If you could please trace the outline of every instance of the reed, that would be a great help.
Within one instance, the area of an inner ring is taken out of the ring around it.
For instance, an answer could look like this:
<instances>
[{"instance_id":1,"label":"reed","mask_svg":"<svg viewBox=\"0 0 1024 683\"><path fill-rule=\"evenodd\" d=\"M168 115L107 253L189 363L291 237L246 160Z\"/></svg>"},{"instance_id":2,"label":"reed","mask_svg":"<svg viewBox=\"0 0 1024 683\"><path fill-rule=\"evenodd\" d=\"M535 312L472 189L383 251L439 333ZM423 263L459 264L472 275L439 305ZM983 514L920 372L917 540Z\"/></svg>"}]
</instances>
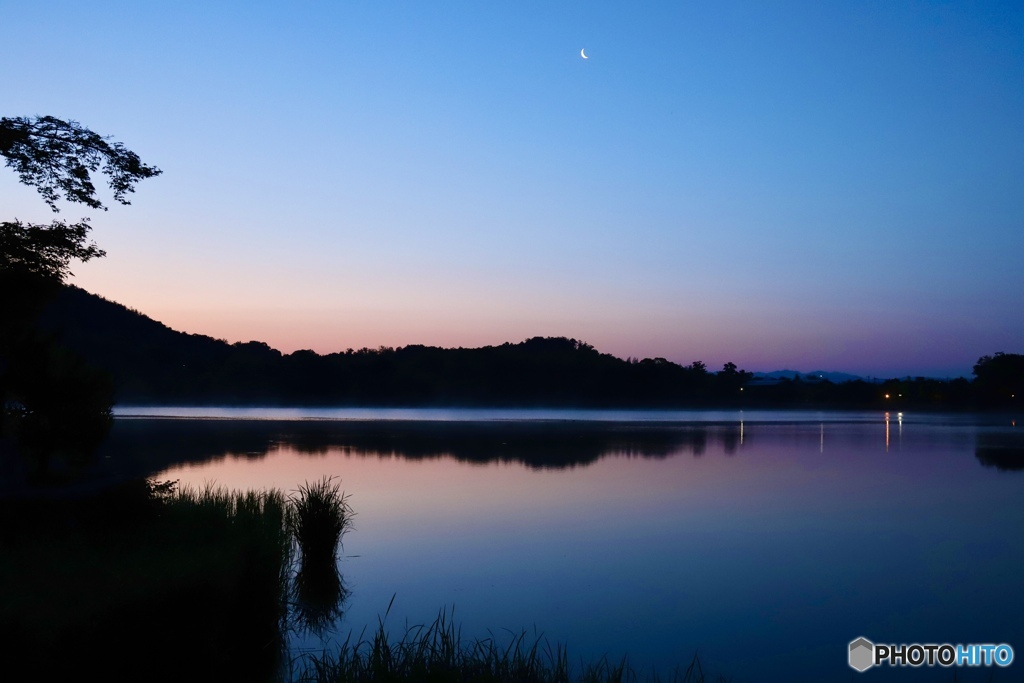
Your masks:
<instances>
[{"instance_id":1,"label":"reed","mask_svg":"<svg viewBox=\"0 0 1024 683\"><path fill-rule=\"evenodd\" d=\"M83 497L13 501L0 505L0 527L17 531L0 537L0 642L32 663L39 680L73 680L83 671L102 670L108 678L118 680L177 680L216 679L275 680L284 657L287 593L293 566L293 548L286 523L288 499L282 492L232 492L210 486L197 490L139 481Z\"/></svg>"},{"instance_id":2,"label":"reed","mask_svg":"<svg viewBox=\"0 0 1024 683\"><path fill-rule=\"evenodd\" d=\"M289 497L289 527L299 549L303 565L334 565L343 534L351 529L354 514L348 502L348 496L341 491L339 479L325 476L319 481L302 485Z\"/></svg>"},{"instance_id":3,"label":"reed","mask_svg":"<svg viewBox=\"0 0 1024 683\"><path fill-rule=\"evenodd\" d=\"M581 665L579 675L573 672L566 649L561 645L551 645L542 635L530 638L524 630L506 642L493 638L463 640L460 628L443 609L432 624L409 627L397 641L390 638L381 619L372 638L353 641L350 635L336 654L308 655L300 662L293 662L293 680L305 683L393 683L419 681L462 683L469 681L484 683L637 683L641 681L683 683L724 683L726 678L705 674L696 654L687 669L677 670L667 677L635 671L624 658L615 664L604 658L595 663Z\"/></svg>"}]
</instances>

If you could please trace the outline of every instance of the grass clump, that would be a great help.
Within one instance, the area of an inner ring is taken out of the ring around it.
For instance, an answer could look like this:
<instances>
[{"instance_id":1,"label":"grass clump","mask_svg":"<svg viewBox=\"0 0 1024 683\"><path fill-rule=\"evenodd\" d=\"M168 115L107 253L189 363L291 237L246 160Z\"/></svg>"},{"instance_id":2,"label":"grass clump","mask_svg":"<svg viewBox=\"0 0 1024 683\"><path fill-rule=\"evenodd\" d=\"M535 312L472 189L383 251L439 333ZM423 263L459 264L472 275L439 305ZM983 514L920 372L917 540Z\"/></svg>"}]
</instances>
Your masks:
<instances>
[{"instance_id":1,"label":"grass clump","mask_svg":"<svg viewBox=\"0 0 1024 683\"><path fill-rule=\"evenodd\" d=\"M292 584L294 626L317 633L333 624L341 615L341 607L347 594L336 560L342 537L351 528L353 512L348 502L348 496L341 491L339 482L333 477L325 477L318 481L302 485L288 499L288 527L301 559Z\"/></svg>"},{"instance_id":2,"label":"grass clump","mask_svg":"<svg viewBox=\"0 0 1024 683\"><path fill-rule=\"evenodd\" d=\"M644 676L631 667L625 658L615 665L604 658L595 663L581 665L580 674L574 675L565 647L551 644L541 636L530 639L524 630L505 644L494 638L463 640L459 628L443 609L432 624L409 627L397 641L389 637L382 618L372 638L353 642L351 636L342 644L338 654L309 655L293 680L308 683L403 683L413 681L429 681L433 683L463 683L467 681L487 683L637 683L641 681L683 683L725 683L726 679L705 674L696 655L688 667L664 678L656 674Z\"/></svg>"},{"instance_id":3,"label":"grass clump","mask_svg":"<svg viewBox=\"0 0 1024 683\"><path fill-rule=\"evenodd\" d=\"M302 557L303 564L314 565L329 562L333 565L343 536L351 527L353 512L348 502L348 496L341 491L340 482L334 477L325 476L319 481L302 485L290 498L289 524Z\"/></svg>"}]
</instances>

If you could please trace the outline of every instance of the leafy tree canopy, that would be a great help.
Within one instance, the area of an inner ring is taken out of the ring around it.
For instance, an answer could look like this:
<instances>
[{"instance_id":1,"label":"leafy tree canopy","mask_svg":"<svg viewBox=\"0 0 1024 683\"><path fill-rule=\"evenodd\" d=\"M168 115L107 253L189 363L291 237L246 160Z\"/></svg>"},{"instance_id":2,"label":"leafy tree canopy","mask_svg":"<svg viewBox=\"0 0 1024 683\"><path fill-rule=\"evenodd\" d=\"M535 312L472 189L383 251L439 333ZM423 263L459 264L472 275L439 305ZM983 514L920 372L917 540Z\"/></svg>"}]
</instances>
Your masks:
<instances>
[{"instance_id":1,"label":"leafy tree canopy","mask_svg":"<svg viewBox=\"0 0 1024 683\"><path fill-rule=\"evenodd\" d=\"M56 202L61 199L84 204L92 208L107 209L97 197L92 175L98 171L107 176L115 201L129 205L126 196L139 180L159 175L161 170L142 163L139 157L119 142L112 142L71 120L66 121L50 116L37 117L0 117L0 154L26 185L34 186L53 211L59 211ZM88 218L75 223L54 220L51 224L23 223L17 220L0 223L0 273L37 276L64 281L70 273L69 264L74 259L85 261L106 255L93 243L87 242Z\"/></svg>"},{"instance_id":2,"label":"leafy tree canopy","mask_svg":"<svg viewBox=\"0 0 1024 683\"><path fill-rule=\"evenodd\" d=\"M1024 355L1009 353L998 352L993 355L982 356L974 366L975 383L983 395L990 400L1003 401L1010 399L1015 399L1019 396L1024 396Z\"/></svg>"},{"instance_id":3,"label":"leafy tree canopy","mask_svg":"<svg viewBox=\"0 0 1024 683\"><path fill-rule=\"evenodd\" d=\"M51 457L91 453L110 427L113 397L110 379L92 368L76 354L62 347L55 337L36 328L36 319L48 301L59 293L73 259L85 261L105 255L94 243L87 242L88 218L75 223L29 224L17 220L0 222L0 437L13 435L20 451L32 462L29 479L45 478ZM49 116L0 118L0 154L24 184L35 187L50 208L57 213L57 201L62 199L104 210L91 177L98 172L106 175L115 200L125 205L137 181L160 174L160 170L143 164L135 153L73 122ZM0 439L0 460L5 459L5 439Z\"/></svg>"},{"instance_id":4,"label":"leafy tree canopy","mask_svg":"<svg viewBox=\"0 0 1024 683\"><path fill-rule=\"evenodd\" d=\"M89 228L88 219L84 218L80 222L69 224L63 221L54 221L48 225L28 224L17 220L0 222L0 271L32 275L64 281L70 273L69 265L73 258L83 262L106 255L93 243L85 243Z\"/></svg>"},{"instance_id":5,"label":"leafy tree canopy","mask_svg":"<svg viewBox=\"0 0 1024 683\"><path fill-rule=\"evenodd\" d=\"M115 200L123 204L130 204L125 195L134 191L134 185L139 180L159 175L160 169L143 164L138 155L126 148L122 143L112 142L72 120L65 121L52 116L0 118L0 153L6 160L6 165L14 169L22 183L35 187L53 211L59 211L55 203L62 198L98 209L107 209L95 195L96 189L92 181L92 174L100 170L106 175Z\"/></svg>"}]
</instances>

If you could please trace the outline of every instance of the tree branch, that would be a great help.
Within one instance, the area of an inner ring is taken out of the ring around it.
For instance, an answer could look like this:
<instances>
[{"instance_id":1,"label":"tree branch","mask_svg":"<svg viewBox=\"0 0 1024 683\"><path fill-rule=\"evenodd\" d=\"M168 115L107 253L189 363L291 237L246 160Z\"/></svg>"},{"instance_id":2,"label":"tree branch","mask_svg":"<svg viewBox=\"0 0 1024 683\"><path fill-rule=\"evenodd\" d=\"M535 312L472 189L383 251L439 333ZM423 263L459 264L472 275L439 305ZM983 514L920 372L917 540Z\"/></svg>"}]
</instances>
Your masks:
<instances>
[{"instance_id":1,"label":"tree branch","mask_svg":"<svg viewBox=\"0 0 1024 683\"><path fill-rule=\"evenodd\" d=\"M59 211L55 202L62 198L98 209L107 209L95 196L96 189L90 176L102 167L102 173L106 175L115 200L122 204L130 204L125 195L134 191L135 184L140 180L161 174L161 169L143 164L137 155L118 142L112 143L73 120L65 121L49 116L32 118L25 117L0 118L0 153L6 160L6 165L14 169L23 183L34 186L53 211Z\"/></svg>"}]
</instances>

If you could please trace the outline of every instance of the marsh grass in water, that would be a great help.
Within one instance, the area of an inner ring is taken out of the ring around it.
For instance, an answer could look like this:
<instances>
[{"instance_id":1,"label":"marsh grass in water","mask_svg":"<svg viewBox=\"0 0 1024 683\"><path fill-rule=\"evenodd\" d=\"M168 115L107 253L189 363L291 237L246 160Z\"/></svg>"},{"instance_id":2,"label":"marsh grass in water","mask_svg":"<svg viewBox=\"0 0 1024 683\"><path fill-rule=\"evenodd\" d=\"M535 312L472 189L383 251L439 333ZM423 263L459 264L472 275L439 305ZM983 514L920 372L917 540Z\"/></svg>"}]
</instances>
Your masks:
<instances>
[{"instance_id":1,"label":"marsh grass in water","mask_svg":"<svg viewBox=\"0 0 1024 683\"><path fill-rule=\"evenodd\" d=\"M494 638L468 641L444 611L433 624L411 628L398 640L389 639L382 620L371 640L347 641L336 655L285 661L285 632L289 628L320 630L336 622L347 593L335 561L344 534L351 529L353 513L338 481L327 477L285 496L280 490L239 492L214 487L178 489L174 483L132 482L90 497L0 501L0 636L4 651L33 663L36 679L74 679L89 670L103 671L110 680L125 680L481 681L580 682L660 680L634 671L625 660L580 664L575 676L564 648L522 633L507 642ZM696 683L724 680L705 676L695 658L690 667L663 680Z\"/></svg>"},{"instance_id":2,"label":"marsh grass in water","mask_svg":"<svg viewBox=\"0 0 1024 683\"><path fill-rule=\"evenodd\" d=\"M626 659L571 663L565 648L524 632L505 638L463 639L460 629L444 610L432 624L407 628L401 638L390 638L382 619L371 638L347 639L336 653L287 660L284 635L291 626L316 630L337 621L346 592L334 560L343 535L351 528L352 512L337 482L325 478L286 497L281 491L232 492L212 487L178 490L173 483L132 482L90 496L0 500L0 651L11 666L29 666L34 680L76 680L96 670L107 680L212 680L349 682L450 681L569 683L668 681L675 683L721 683L726 678L705 673L695 656L688 666L665 675L633 669ZM936 672L935 681L951 681L949 672ZM951 680L979 680L954 671Z\"/></svg>"},{"instance_id":3,"label":"marsh grass in water","mask_svg":"<svg viewBox=\"0 0 1024 683\"><path fill-rule=\"evenodd\" d=\"M295 543L300 559L292 584L293 625L301 629L320 633L341 618L341 607L347 594L337 563L337 556L342 537L351 529L354 513L348 502L348 496L341 491L340 482L333 477L325 477L318 481L302 485L288 499L288 528Z\"/></svg>"},{"instance_id":4,"label":"marsh grass in water","mask_svg":"<svg viewBox=\"0 0 1024 683\"><path fill-rule=\"evenodd\" d=\"M428 681L439 683L473 681L483 683L637 683L641 681L683 683L724 683L726 678L705 674L696 655L687 668L674 671L668 676L638 672L624 659L614 663L604 658L595 663L581 663L578 673L573 670L566 649L560 645L551 645L542 635L531 638L523 631L504 642L494 637L464 641L459 628L443 609L432 624L409 627L398 640L390 639L382 619L371 639L345 640L337 654L309 655L291 665L294 671L293 680L314 683L394 683L416 681Z\"/></svg>"},{"instance_id":5,"label":"marsh grass in water","mask_svg":"<svg viewBox=\"0 0 1024 683\"><path fill-rule=\"evenodd\" d=\"M290 497L289 522L304 564L334 563L343 535L351 528L353 512L348 502L348 496L340 489L340 481L326 476L317 482L304 484Z\"/></svg>"},{"instance_id":6,"label":"marsh grass in water","mask_svg":"<svg viewBox=\"0 0 1024 683\"><path fill-rule=\"evenodd\" d=\"M173 485L132 482L87 497L0 501L0 639L4 650L31 664L36 680L73 679L89 671L103 671L107 680L273 680L284 655L283 621L287 613L287 589L293 565L293 545L286 525L288 499L279 491L238 493L215 488L174 490Z\"/></svg>"}]
</instances>

